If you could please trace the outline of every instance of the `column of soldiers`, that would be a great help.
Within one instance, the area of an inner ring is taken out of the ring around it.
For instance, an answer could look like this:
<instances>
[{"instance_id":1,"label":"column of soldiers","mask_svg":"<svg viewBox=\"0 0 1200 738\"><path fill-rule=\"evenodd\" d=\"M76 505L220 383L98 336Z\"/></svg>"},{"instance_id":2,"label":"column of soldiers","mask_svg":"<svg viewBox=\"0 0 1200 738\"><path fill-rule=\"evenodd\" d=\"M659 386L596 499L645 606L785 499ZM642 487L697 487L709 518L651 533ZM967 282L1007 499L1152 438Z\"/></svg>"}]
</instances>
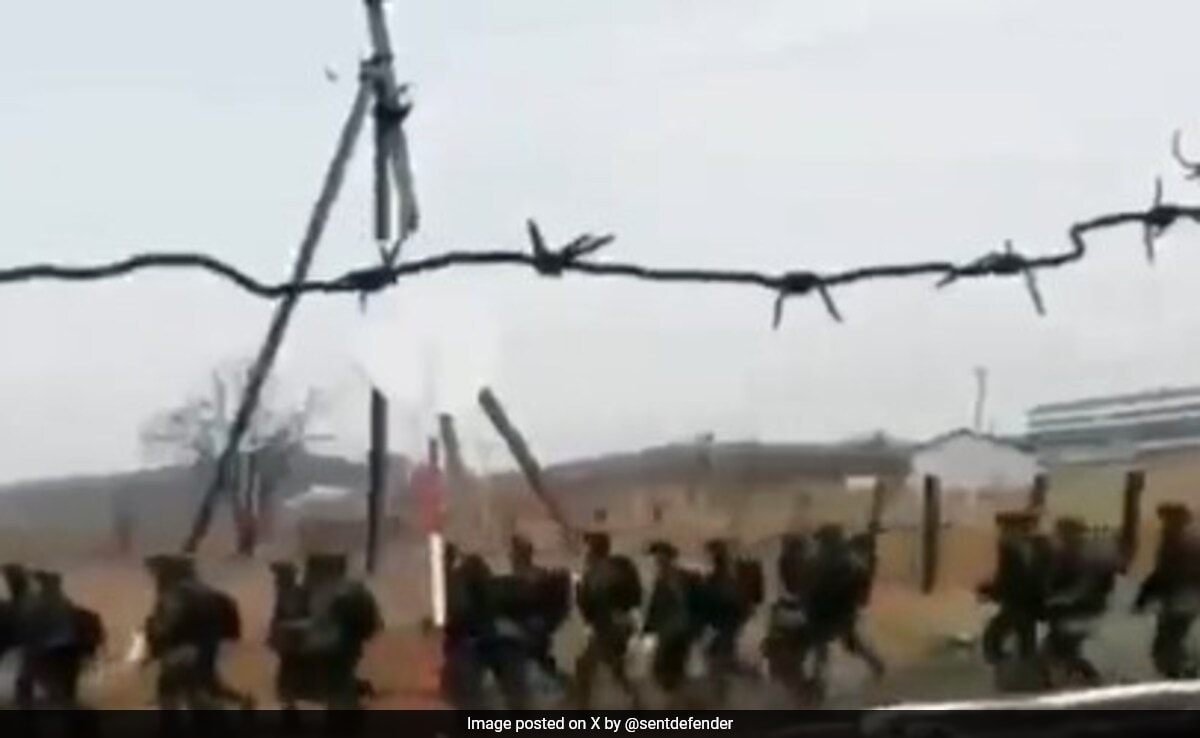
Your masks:
<instances>
[{"instance_id":1,"label":"column of soldiers","mask_svg":"<svg viewBox=\"0 0 1200 738\"><path fill-rule=\"evenodd\" d=\"M377 601L365 585L349 577L344 556L318 555L308 557L302 581L291 563L274 564L276 599L268 634L268 644L279 657L275 686L280 705L289 710L304 702L321 704L331 710L358 709L375 691L356 675L365 644L383 627ZM154 584L154 601L144 624L146 651L142 666L156 665L155 704L163 711L223 709L232 706L250 710L255 705L250 696L232 688L219 674L221 646L242 639L242 621L235 599L200 578L191 559L180 556L152 556L145 561ZM78 684L84 668L100 653L105 637L103 624L97 614L72 602L63 591L59 575L8 564L2 570L10 596L0 602L0 658L16 650L15 699L18 709L78 709Z\"/></svg>"},{"instance_id":2,"label":"column of soldiers","mask_svg":"<svg viewBox=\"0 0 1200 738\"><path fill-rule=\"evenodd\" d=\"M1099 672L1083 651L1109 607L1118 577L1129 568L1128 555L1123 556L1116 538L1107 533L1091 533L1084 522L1074 517L1058 518L1050 535L1039 532L1039 515L1031 510L999 513L996 518L999 533L995 576L978 588L979 597L998 606L983 631L982 648L985 660L996 670L998 687L1037 690L1070 684L1095 685L1101 681ZM1200 610L1200 546L1188 508L1169 502L1158 509L1162 532L1154 568L1142 583L1134 603L1134 612L1141 613L1152 604L1160 605L1151 653L1155 669L1167 679L1197 678L1197 666L1186 645L1187 635Z\"/></svg>"},{"instance_id":3,"label":"column of soldiers","mask_svg":"<svg viewBox=\"0 0 1200 738\"><path fill-rule=\"evenodd\" d=\"M569 573L535 566L529 541L516 536L511 543L512 574L495 576L481 557L451 549L447 563L448 616L444 634L443 693L453 706L470 710L486 704L485 681L490 675L508 709L530 706L530 674L541 672L558 685L569 685L577 707L591 707L597 674L606 671L632 708L641 708L645 702L627 667L631 644L637 636L652 638L651 678L670 704L681 704L688 681L687 666L697 651L704 655L710 705L727 701L732 677L755 674L738 656L741 633L764 599L764 576L758 560L734 555L729 541L717 540L708 543L709 570L701 573L680 565L677 548L663 540L652 543L646 551L653 560L653 577L648 588L643 587L637 567L628 557L614 553L607 533L590 533L585 537L586 551L574 598L588 637L575 663L574 680L567 680L550 656L554 633L569 616L571 601ZM874 570L873 537L848 540L839 526L824 526L813 539L796 535L786 541L779 560L782 592L775 606L763 649L773 675L800 696L825 681L830 643L837 641L881 676L885 666L861 632L858 616L867 603Z\"/></svg>"}]
</instances>

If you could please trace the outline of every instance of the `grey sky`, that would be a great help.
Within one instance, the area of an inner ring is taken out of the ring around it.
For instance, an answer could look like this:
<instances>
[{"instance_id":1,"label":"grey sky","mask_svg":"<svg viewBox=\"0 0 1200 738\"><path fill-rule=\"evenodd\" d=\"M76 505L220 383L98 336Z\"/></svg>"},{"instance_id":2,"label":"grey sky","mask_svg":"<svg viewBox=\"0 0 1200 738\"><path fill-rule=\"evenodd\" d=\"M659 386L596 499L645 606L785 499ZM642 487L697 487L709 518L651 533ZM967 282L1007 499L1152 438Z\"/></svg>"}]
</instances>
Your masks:
<instances>
[{"instance_id":1,"label":"grey sky","mask_svg":"<svg viewBox=\"0 0 1200 738\"><path fill-rule=\"evenodd\" d=\"M1072 220L1147 204L1156 173L1181 200L1195 195L1171 167L1167 147L1172 128L1186 128L1200 157L1200 95L1191 94L1199 6L1193 0L755 1L676 0L406 0L393 9L400 75L413 81L417 110L409 126L425 225L410 254L452 246L523 245L523 219L535 214L552 235L611 230L620 236L610 255L653 263L832 268L879 260L976 255L1010 237L1029 248L1058 248ZM544 282L520 271L466 271L404 283L404 303L466 294L502 327L504 351L496 387L544 456L558 458L684 437L710 429L725 437L830 438L883 427L907 435L932 434L969 421L973 365L993 369L993 417L1001 428L1019 429L1024 409L1041 400L1196 380L1199 328L1196 234L1183 229L1163 244L1160 267L1145 268L1136 229L1103 237L1097 255L1082 266L1042 277L1050 315L1038 320L1018 282L993 281L936 294L928 283L851 288L837 294L849 322L832 326L816 302L794 301L779 333L769 331L770 296L738 289L662 288L607 281ZM349 81L366 37L360 4L327 0L113 0L0 3L0 261L100 261L142 249L208 249L265 278L284 275L352 92ZM156 275L97 285L34 284L0 288L0 479L126 468L140 464L135 432L142 419L196 387L212 364L252 350L265 328L270 308L204 275ZM330 424L344 453L360 454L365 444L365 394L349 348L361 322L353 298L318 298L302 306L280 370L292 388L316 384L336 393ZM361 156L317 267L331 274L369 259L369 167ZM396 408L396 447L412 448L405 408ZM467 436L490 440L476 417L469 417ZM344 71L339 85L324 80L327 63Z\"/></svg>"}]
</instances>

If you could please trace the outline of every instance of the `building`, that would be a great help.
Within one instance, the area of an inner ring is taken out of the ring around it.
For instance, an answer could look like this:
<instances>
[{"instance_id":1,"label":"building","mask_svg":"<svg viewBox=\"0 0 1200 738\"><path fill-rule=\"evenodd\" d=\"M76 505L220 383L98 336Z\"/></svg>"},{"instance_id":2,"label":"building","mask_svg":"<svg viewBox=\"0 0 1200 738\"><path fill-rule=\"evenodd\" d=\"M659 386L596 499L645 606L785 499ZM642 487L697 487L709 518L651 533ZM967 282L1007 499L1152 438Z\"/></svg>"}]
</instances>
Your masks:
<instances>
[{"instance_id":1,"label":"building","mask_svg":"<svg viewBox=\"0 0 1200 738\"><path fill-rule=\"evenodd\" d=\"M1046 404L1035 407L1028 414L1028 439L1042 457L1052 463L1074 463L1096 461L1131 460L1146 453L1200 446L1200 387L1171 388Z\"/></svg>"},{"instance_id":2,"label":"building","mask_svg":"<svg viewBox=\"0 0 1200 738\"><path fill-rule=\"evenodd\" d=\"M911 474L907 487L919 496L925 476L938 476L944 496L947 519L973 516L980 501L985 498L991 503L1003 507L1011 506L1009 500L1019 498L1024 500L1042 466L1034 451L1019 442L965 429L959 429L936 437L914 448L911 453Z\"/></svg>"}]
</instances>

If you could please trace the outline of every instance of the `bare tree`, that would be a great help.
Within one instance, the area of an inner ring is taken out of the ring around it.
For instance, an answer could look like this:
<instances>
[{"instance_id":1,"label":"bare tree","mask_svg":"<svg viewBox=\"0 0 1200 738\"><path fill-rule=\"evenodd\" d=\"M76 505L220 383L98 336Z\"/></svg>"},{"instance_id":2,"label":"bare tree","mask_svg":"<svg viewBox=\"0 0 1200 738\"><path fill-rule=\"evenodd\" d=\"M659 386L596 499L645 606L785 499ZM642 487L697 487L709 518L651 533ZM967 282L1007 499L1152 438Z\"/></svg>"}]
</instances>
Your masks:
<instances>
[{"instance_id":1,"label":"bare tree","mask_svg":"<svg viewBox=\"0 0 1200 738\"><path fill-rule=\"evenodd\" d=\"M300 403L285 403L280 399L277 385L269 383L264 389L261 403L239 443L237 472L231 478L228 498L231 502L240 554L252 554L262 534L270 532L278 491L290 472L293 462L309 443L326 437L310 432L310 424L320 411L320 396L311 389ZM205 479L214 474L224 445L228 442L237 405L244 393L253 361L245 359L222 364L211 372L206 390L151 418L141 429L140 442L147 457L171 462L190 464Z\"/></svg>"}]
</instances>

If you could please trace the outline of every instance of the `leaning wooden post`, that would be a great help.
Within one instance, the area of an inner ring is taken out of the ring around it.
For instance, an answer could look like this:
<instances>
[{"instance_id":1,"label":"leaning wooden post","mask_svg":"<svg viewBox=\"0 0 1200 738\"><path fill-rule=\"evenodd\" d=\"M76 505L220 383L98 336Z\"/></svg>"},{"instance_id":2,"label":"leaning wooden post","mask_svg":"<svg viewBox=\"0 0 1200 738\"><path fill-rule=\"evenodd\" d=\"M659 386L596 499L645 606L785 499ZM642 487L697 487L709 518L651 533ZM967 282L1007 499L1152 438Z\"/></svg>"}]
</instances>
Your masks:
<instances>
[{"instance_id":1,"label":"leaning wooden post","mask_svg":"<svg viewBox=\"0 0 1200 738\"><path fill-rule=\"evenodd\" d=\"M1145 473L1141 470L1132 470L1126 473L1123 497L1123 507L1121 525L1119 536L1119 549L1124 569L1128 570L1132 565L1137 553L1141 520L1141 501L1145 483Z\"/></svg>"},{"instance_id":2,"label":"leaning wooden post","mask_svg":"<svg viewBox=\"0 0 1200 738\"><path fill-rule=\"evenodd\" d=\"M1029 509L1040 514L1046 510L1050 485L1049 477L1046 473L1041 472L1035 475L1031 486L1029 500Z\"/></svg>"},{"instance_id":3,"label":"leaning wooden post","mask_svg":"<svg viewBox=\"0 0 1200 738\"><path fill-rule=\"evenodd\" d=\"M929 475L924 477L923 502L923 516L921 556L921 591L926 594L931 593L936 585L939 566L941 527L941 492L940 481L937 476Z\"/></svg>"}]
</instances>

